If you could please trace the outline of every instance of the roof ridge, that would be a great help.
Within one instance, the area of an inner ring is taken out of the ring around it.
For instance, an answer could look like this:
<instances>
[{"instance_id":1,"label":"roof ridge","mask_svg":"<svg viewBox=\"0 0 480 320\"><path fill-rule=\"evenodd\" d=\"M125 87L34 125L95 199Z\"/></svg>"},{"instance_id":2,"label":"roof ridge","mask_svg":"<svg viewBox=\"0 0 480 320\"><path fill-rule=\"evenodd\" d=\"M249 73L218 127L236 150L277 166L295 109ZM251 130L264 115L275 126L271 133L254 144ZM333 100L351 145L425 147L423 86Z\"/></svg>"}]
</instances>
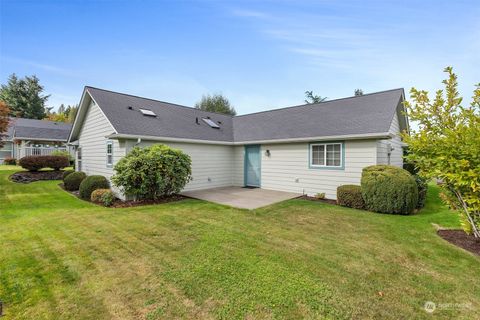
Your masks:
<instances>
[{"instance_id":1,"label":"roof ridge","mask_svg":"<svg viewBox=\"0 0 480 320\"><path fill-rule=\"evenodd\" d=\"M284 107L279 108L260 111L255 112L236 116L234 118L247 116L262 113L272 112L282 110L296 108L305 107L307 106L320 105L341 100L351 99L364 97L365 96L384 93L392 91L402 90L403 92L404 88L398 88L379 91L365 94L357 96L352 96L334 99L318 103L308 103L299 105Z\"/></svg>"},{"instance_id":2,"label":"roof ridge","mask_svg":"<svg viewBox=\"0 0 480 320\"><path fill-rule=\"evenodd\" d=\"M234 116L218 112L207 111L199 109L196 108L169 102L162 100L154 99L126 93L110 90L89 86L85 86L86 89L89 88L93 89L112 93L117 94L143 99L162 103L171 105L177 107L186 108L192 110L198 111L215 114L221 115L233 118Z\"/></svg>"}]
</instances>

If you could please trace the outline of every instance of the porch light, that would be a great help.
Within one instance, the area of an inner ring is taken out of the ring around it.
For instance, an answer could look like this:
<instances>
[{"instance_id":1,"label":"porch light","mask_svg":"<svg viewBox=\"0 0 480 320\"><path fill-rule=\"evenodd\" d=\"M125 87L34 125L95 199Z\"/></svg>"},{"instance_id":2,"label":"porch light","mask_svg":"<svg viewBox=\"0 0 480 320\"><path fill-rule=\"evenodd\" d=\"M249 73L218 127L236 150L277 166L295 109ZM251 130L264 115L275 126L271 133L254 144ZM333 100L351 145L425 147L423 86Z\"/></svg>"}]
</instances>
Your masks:
<instances>
[{"instance_id":1,"label":"porch light","mask_svg":"<svg viewBox=\"0 0 480 320\"><path fill-rule=\"evenodd\" d=\"M265 152L265 155L268 157L270 157L271 154L269 149L268 148Z\"/></svg>"}]
</instances>

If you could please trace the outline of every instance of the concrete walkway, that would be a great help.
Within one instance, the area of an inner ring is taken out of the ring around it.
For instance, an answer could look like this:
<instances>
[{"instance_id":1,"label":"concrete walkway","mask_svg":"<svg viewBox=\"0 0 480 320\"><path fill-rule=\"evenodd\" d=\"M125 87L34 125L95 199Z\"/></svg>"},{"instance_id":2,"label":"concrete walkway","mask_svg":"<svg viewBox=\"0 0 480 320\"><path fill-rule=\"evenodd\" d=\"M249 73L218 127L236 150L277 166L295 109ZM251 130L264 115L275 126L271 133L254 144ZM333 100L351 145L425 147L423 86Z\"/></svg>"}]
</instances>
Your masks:
<instances>
[{"instance_id":1,"label":"concrete walkway","mask_svg":"<svg viewBox=\"0 0 480 320\"><path fill-rule=\"evenodd\" d=\"M257 188L253 189L237 187L223 187L221 188L214 188L195 191L191 191L183 192L182 195L189 197L208 201L243 209L254 209L266 206L278 202L294 198L301 196L301 194L278 191Z\"/></svg>"}]
</instances>

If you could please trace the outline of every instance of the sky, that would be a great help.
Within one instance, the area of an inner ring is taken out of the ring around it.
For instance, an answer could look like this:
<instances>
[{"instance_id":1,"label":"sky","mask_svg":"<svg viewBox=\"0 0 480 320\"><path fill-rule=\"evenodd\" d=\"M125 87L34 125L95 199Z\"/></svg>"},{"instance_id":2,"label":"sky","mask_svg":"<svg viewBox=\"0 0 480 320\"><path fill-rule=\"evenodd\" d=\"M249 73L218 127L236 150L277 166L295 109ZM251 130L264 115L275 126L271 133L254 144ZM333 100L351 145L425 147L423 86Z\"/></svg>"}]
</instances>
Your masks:
<instances>
[{"instance_id":1,"label":"sky","mask_svg":"<svg viewBox=\"0 0 480 320\"><path fill-rule=\"evenodd\" d=\"M287 106L302 104L306 89L330 99L352 96L357 87L367 93L402 87L408 92L411 87L432 91L441 88L444 67L452 66L459 77L460 91L469 102L475 83L480 83L480 1L428 1L333 1L125 1L84 1L0 0L0 83L4 84L10 74L38 76L50 97L47 104L55 108L62 104L77 104L85 85L191 106L205 94L221 93L229 99L239 114L243 114Z\"/></svg>"}]
</instances>

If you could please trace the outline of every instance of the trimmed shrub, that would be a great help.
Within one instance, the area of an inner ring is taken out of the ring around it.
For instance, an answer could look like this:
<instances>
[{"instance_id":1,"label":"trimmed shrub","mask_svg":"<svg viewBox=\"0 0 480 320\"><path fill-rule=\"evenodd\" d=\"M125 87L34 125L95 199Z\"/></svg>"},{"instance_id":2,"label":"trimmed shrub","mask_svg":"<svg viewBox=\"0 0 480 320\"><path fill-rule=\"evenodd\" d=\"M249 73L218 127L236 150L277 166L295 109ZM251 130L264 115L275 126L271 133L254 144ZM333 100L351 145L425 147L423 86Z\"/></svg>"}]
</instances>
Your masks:
<instances>
[{"instance_id":1,"label":"trimmed shrub","mask_svg":"<svg viewBox=\"0 0 480 320\"><path fill-rule=\"evenodd\" d=\"M365 209L365 203L363 199L362 193L361 186L355 185L342 185L337 188L337 202L339 205L357 209Z\"/></svg>"},{"instance_id":2,"label":"trimmed shrub","mask_svg":"<svg viewBox=\"0 0 480 320\"><path fill-rule=\"evenodd\" d=\"M107 207L112 205L115 199L115 197L113 193L110 189L97 189L92 192L91 197L91 201L95 203L100 203Z\"/></svg>"},{"instance_id":3,"label":"trimmed shrub","mask_svg":"<svg viewBox=\"0 0 480 320\"><path fill-rule=\"evenodd\" d=\"M16 165L16 159L11 157L8 157L4 159L4 164L7 165Z\"/></svg>"},{"instance_id":4,"label":"trimmed shrub","mask_svg":"<svg viewBox=\"0 0 480 320\"><path fill-rule=\"evenodd\" d=\"M418 175L414 175L415 180L417 185L418 193L418 200L416 208L419 209L423 208L425 205L426 197L428 189L428 183L427 179L423 178L422 177Z\"/></svg>"},{"instance_id":5,"label":"trimmed shrub","mask_svg":"<svg viewBox=\"0 0 480 320\"><path fill-rule=\"evenodd\" d=\"M395 214L411 214L417 206L418 198L418 190L417 185L413 176L405 170L394 166L384 165L375 165L364 168L362 172L361 184L362 194L367 209L371 211Z\"/></svg>"},{"instance_id":6,"label":"trimmed shrub","mask_svg":"<svg viewBox=\"0 0 480 320\"><path fill-rule=\"evenodd\" d=\"M132 149L127 156L123 157L115 166L116 173L112 178L113 184L124 190L127 195L133 196L137 199L154 199L180 192L191 178L191 160L189 156L180 150L174 149L164 145L159 144L142 149L137 147Z\"/></svg>"},{"instance_id":7,"label":"trimmed shrub","mask_svg":"<svg viewBox=\"0 0 480 320\"><path fill-rule=\"evenodd\" d=\"M101 199L102 203L105 207L107 207L111 206L114 202L116 198L113 192L111 191L108 192L102 195Z\"/></svg>"},{"instance_id":8,"label":"trimmed shrub","mask_svg":"<svg viewBox=\"0 0 480 320\"><path fill-rule=\"evenodd\" d=\"M69 166L69 159L64 156L60 156L51 155L47 156L28 156L24 157L19 160L19 165L23 168L29 171L37 171L44 168L51 168L55 170L59 170Z\"/></svg>"},{"instance_id":9,"label":"trimmed shrub","mask_svg":"<svg viewBox=\"0 0 480 320\"><path fill-rule=\"evenodd\" d=\"M92 192L98 189L108 189L109 187L109 183L107 179L103 176L99 175L94 175L86 177L80 184L79 191L79 193L80 197L85 200L90 200Z\"/></svg>"},{"instance_id":10,"label":"trimmed shrub","mask_svg":"<svg viewBox=\"0 0 480 320\"><path fill-rule=\"evenodd\" d=\"M62 179L63 180L65 180L66 177L72 173L76 172L73 170L66 170L63 172Z\"/></svg>"},{"instance_id":11,"label":"trimmed shrub","mask_svg":"<svg viewBox=\"0 0 480 320\"><path fill-rule=\"evenodd\" d=\"M83 172L73 172L65 177L64 182L64 186L66 190L71 191L75 191L79 190L80 185L82 181L86 178L86 174Z\"/></svg>"}]
</instances>

